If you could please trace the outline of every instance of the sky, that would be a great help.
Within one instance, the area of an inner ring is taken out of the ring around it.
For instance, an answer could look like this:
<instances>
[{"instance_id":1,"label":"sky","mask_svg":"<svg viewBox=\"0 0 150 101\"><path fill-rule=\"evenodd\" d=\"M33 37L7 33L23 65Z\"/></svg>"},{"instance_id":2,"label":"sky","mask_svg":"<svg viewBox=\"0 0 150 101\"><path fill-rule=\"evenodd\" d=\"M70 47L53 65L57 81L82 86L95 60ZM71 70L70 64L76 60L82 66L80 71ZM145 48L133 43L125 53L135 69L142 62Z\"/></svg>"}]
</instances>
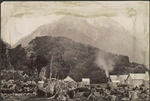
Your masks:
<instances>
[{"instance_id":1,"label":"sky","mask_svg":"<svg viewBox=\"0 0 150 101\"><path fill-rule=\"evenodd\" d=\"M49 1L41 2L43 1L35 2L24 1L20 2L6 1L2 3L1 4L1 38L5 41L11 45L15 44L18 40L26 36L40 26L44 24L51 23L56 20L66 15L69 15L81 17L88 20L88 21L92 21L93 19L97 19L104 16L105 17L109 17L113 19L119 23L140 41L141 44L145 49L147 56L148 60L149 52L149 2L147 1L58 1Z\"/></svg>"}]
</instances>

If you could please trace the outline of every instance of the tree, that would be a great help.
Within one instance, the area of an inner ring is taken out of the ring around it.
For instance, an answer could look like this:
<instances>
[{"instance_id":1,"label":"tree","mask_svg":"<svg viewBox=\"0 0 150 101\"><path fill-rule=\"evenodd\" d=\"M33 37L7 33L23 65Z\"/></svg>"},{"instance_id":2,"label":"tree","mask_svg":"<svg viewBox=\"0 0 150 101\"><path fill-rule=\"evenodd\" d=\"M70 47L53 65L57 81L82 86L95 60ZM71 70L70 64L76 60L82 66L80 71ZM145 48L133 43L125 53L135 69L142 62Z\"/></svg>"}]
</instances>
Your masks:
<instances>
[{"instance_id":1,"label":"tree","mask_svg":"<svg viewBox=\"0 0 150 101\"><path fill-rule=\"evenodd\" d=\"M2 69L7 69L11 66L10 65L9 61L10 62L8 59L8 51L10 50L10 46L2 40L0 38L0 44L1 48L0 46L1 50L1 56L0 54L1 58L0 56L1 60L1 62L2 64L1 63Z\"/></svg>"},{"instance_id":2,"label":"tree","mask_svg":"<svg viewBox=\"0 0 150 101\"><path fill-rule=\"evenodd\" d=\"M41 68L47 65L48 65L48 61L45 56L41 55L37 55L35 61L34 60L34 65L37 69L38 75L38 77L41 70Z\"/></svg>"},{"instance_id":3,"label":"tree","mask_svg":"<svg viewBox=\"0 0 150 101\"><path fill-rule=\"evenodd\" d=\"M9 60L11 64L14 68L16 70L21 70L23 65L24 66L25 66L27 61L26 53L24 48L20 45L16 46L16 48L13 48L9 50L8 54Z\"/></svg>"},{"instance_id":4,"label":"tree","mask_svg":"<svg viewBox=\"0 0 150 101\"><path fill-rule=\"evenodd\" d=\"M34 63L36 59L36 55L33 51L33 53L28 53L27 56L27 61L26 65L28 68L28 75L32 76L36 76L35 72L38 72L36 71L37 69L35 65L34 67Z\"/></svg>"},{"instance_id":5,"label":"tree","mask_svg":"<svg viewBox=\"0 0 150 101\"><path fill-rule=\"evenodd\" d=\"M52 62L48 62L50 63L48 67L49 67L46 74L47 74L47 78L50 78L50 76L57 79L63 79L64 78L69 74L70 70L70 66L64 61L62 56L57 57L53 58L54 59L50 61ZM51 65L51 69L50 67Z\"/></svg>"}]
</instances>

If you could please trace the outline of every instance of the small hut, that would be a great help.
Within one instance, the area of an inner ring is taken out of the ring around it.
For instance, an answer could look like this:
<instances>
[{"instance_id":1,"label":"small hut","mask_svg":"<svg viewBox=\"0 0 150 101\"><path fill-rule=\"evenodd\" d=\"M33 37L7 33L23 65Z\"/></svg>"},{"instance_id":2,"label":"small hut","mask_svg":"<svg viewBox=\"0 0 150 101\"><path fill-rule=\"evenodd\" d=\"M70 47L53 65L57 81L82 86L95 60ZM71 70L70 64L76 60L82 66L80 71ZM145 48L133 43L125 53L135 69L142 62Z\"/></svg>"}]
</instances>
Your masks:
<instances>
[{"instance_id":1,"label":"small hut","mask_svg":"<svg viewBox=\"0 0 150 101\"><path fill-rule=\"evenodd\" d=\"M75 84L75 81L69 76L68 76L62 81L67 82L74 82Z\"/></svg>"},{"instance_id":2,"label":"small hut","mask_svg":"<svg viewBox=\"0 0 150 101\"><path fill-rule=\"evenodd\" d=\"M82 85L85 86L89 86L90 84L90 79L88 78L82 78Z\"/></svg>"},{"instance_id":3,"label":"small hut","mask_svg":"<svg viewBox=\"0 0 150 101\"><path fill-rule=\"evenodd\" d=\"M68 86L68 88L73 88L74 90L77 86L77 83L69 76L68 76L62 81L66 83L66 86Z\"/></svg>"}]
</instances>

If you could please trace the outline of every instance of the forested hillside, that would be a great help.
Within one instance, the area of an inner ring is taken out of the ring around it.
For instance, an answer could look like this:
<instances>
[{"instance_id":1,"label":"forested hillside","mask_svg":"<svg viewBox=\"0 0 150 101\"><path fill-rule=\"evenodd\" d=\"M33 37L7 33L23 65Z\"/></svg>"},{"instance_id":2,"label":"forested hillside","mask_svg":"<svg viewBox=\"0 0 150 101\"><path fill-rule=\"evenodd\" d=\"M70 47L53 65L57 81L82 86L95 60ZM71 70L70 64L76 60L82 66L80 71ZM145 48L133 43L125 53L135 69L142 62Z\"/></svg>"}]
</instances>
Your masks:
<instances>
[{"instance_id":1,"label":"forested hillside","mask_svg":"<svg viewBox=\"0 0 150 101\"><path fill-rule=\"evenodd\" d=\"M22 70L26 72L29 76L33 76L34 75L36 71L35 70L37 69L39 75L42 70L42 68L46 68L46 77L49 77L49 66L52 65L52 69L53 73L52 77L54 77L58 79L62 79L69 75L76 81L81 81L81 78L86 77L90 78L91 79L91 83L96 83L107 82L107 78L104 70L98 65L95 62L98 57L97 58L97 53L102 54L107 57L108 55L109 57L106 61L112 60L115 63L112 71L110 71L110 74L126 74L132 72L145 72L147 69L144 65L136 63L132 63L129 61L129 57L127 56L120 55L106 52L101 49L93 47L93 46L85 44L75 42L70 39L63 37L59 37L43 36L41 37L37 37L31 41L30 42L27 47L23 47L20 45L14 48L9 48L8 54L8 58L4 56L6 49L6 45L7 44L2 41L1 40L2 46L2 62L7 59L10 62L7 62L6 65L2 65L3 69L11 69L8 67L10 67L9 63L10 63L15 70ZM51 61L52 58L52 63Z\"/></svg>"}]
</instances>

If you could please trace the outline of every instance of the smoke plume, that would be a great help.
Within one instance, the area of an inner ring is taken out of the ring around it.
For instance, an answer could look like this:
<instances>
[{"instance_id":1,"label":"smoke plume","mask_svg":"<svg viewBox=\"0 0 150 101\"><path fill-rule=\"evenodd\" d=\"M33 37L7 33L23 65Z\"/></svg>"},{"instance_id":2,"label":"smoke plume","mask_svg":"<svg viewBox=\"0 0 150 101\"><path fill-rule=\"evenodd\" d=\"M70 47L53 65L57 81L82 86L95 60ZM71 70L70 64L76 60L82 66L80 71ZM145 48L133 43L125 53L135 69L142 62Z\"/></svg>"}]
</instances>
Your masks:
<instances>
[{"instance_id":1,"label":"smoke plume","mask_svg":"<svg viewBox=\"0 0 150 101\"><path fill-rule=\"evenodd\" d=\"M113 70L114 68L115 61L114 63L113 58L111 55L105 54L102 52L100 53L98 53L97 56L95 63L102 69L104 70L107 77L109 77L109 72Z\"/></svg>"}]
</instances>

